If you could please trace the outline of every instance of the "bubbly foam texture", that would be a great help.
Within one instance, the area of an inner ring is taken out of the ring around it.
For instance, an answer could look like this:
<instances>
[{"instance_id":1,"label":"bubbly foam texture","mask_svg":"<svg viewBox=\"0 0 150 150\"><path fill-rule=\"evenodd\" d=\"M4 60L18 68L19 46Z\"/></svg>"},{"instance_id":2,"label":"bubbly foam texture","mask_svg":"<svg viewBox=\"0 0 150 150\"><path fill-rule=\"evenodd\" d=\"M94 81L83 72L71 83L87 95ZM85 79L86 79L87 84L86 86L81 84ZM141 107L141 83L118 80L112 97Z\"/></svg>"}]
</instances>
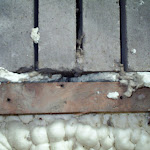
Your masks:
<instances>
[{"instance_id":1,"label":"bubbly foam texture","mask_svg":"<svg viewBox=\"0 0 150 150\"><path fill-rule=\"evenodd\" d=\"M36 115L34 116L30 115L8 116L5 117L3 116L0 117L0 150L143 150L150 150L150 127L148 124L148 114L143 113L139 114L98 114L76 115Z\"/></svg>"}]
</instances>

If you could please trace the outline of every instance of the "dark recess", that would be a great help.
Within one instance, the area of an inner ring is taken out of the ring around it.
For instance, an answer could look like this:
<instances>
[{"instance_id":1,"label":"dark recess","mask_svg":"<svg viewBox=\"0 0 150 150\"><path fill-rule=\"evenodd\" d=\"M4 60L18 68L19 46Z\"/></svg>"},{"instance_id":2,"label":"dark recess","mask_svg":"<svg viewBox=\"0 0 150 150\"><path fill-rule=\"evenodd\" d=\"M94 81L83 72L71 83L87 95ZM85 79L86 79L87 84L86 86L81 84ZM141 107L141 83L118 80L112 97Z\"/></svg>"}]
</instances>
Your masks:
<instances>
[{"instance_id":1,"label":"dark recess","mask_svg":"<svg viewBox=\"0 0 150 150\"><path fill-rule=\"evenodd\" d=\"M10 102L12 100L9 98L7 98L7 102Z\"/></svg>"},{"instance_id":2,"label":"dark recess","mask_svg":"<svg viewBox=\"0 0 150 150\"><path fill-rule=\"evenodd\" d=\"M34 28L38 27L38 20L39 6L39 0L34 0ZM38 44L34 43L34 70L38 70Z\"/></svg>"},{"instance_id":3,"label":"dark recess","mask_svg":"<svg viewBox=\"0 0 150 150\"><path fill-rule=\"evenodd\" d=\"M126 15L126 0L121 0L119 1L120 9L120 36L121 52L121 64L125 65L124 66L125 72L127 69L127 60L128 62L127 57L127 30Z\"/></svg>"},{"instance_id":4,"label":"dark recess","mask_svg":"<svg viewBox=\"0 0 150 150\"><path fill-rule=\"evenodd\" d=\"M82 5L83 1L81 0L76 0L76 40L78 41L81 40L80 48L82 48L82 39L81 39L83 35L83 24L82 9ZM76 47L78 48L79 47L79 43L77 42L76 43Z\"/></svg>"}]
</instances>

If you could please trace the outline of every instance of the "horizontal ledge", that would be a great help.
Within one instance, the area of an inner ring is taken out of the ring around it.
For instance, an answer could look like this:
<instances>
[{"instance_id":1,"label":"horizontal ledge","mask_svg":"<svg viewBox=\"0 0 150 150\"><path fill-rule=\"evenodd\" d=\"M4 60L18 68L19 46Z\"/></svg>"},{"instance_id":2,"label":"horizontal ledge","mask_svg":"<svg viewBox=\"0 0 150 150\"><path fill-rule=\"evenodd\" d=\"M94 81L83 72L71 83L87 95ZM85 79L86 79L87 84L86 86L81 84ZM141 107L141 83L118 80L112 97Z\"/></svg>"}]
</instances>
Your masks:
<instances>
[{"instance_id":1,"label":"horizontal ledge","mask_svg":"<svg viewBox=\"0 0 150 150\"><path fill-rule=\"evenodd\" d=\"M115 100L107 98L107 93L117 91L121 97L126 88L121 86L118 82L73 82L75 83L69 82L65 82L61 83L56 82L54 83L2 83L0 86L0 114L30 114L53 113L77 113L82 112L80 113L99 112L147 112L150 108L150 89L144 88L137 90L130 98L126 98Z\"/></svg>"}]
</instances>

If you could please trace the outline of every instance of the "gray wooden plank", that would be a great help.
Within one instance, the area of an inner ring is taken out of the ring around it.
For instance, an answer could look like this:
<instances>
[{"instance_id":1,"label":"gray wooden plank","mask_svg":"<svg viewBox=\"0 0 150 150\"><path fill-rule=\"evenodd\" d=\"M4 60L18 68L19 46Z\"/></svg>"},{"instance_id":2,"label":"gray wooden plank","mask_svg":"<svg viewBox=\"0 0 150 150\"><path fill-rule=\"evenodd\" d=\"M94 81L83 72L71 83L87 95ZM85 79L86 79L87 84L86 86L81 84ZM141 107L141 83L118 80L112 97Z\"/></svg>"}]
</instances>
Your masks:
<instances>
[{"instance_id":1,"label":"gray wooden plank","mask_svg":"<svg viewBox=\"0 0 150 150\"><path fill-rule=\"evenodd\" d=\"M119 2L116 0L83 0L83 27L84 41L83 45L84 55L84 71L116 71L119 69L118 65L120 62L120 31L119 10Z\"/></svg>"},{"instance_id":2,"label":"gray wooden plank","mask_svg":"<svg viewBox=\"0 0 150 150\"><path fill-rule=\"evenodd\" d=\"M128 58L127 65L127 70L130 71L150 71L150 0L127 0L126 3L127 28L127 43L128 51L127 56L128 54L127 60Z\"/></svg>"},{"instance_id":3,"label":"gray wooden plank","mask_svg":"<svg viewBox=\"0 0 150 150\"><path fill-rule=\"evenodd\" d=\"M75 57L76 51L76 6L75 0L43 0L39 1L39 21L40 35L41 37L39 43L39 67L40 69L47 68L60 71L69 71L75 67L75 63L76 59Z\"/></svg>"},{"instance_id":4,"label":"gray wooden plank","mask_svg":"<svg viewBox=\"0 0 150 150\"><path fill-rule=\"evenodd\" d=\"M25 0L27 1L21 0L0 0L0 67L4 67L10 71L15 71L23 67L29 68L29 67L33 66L34 62L34 56L33 43L31 37L30 39L31 28L32 30L34 24L33 23L34 20L33 15L34 15L33 6L34 5L33 0Z\"/></svg>"}]
</instances>

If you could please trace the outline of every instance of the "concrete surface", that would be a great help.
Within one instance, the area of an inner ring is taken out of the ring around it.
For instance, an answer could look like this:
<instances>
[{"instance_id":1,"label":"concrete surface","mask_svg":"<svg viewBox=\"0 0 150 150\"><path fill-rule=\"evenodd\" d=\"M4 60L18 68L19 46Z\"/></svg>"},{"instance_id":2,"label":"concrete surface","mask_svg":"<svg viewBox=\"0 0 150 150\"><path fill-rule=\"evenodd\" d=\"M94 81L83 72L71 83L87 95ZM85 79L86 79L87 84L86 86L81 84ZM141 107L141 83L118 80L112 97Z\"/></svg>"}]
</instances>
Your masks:
<instances>
[{"instance_id":1,"label":"concrete surface","mask_svg":"<svg viewBox=\"0 0 150 150\"><path fill-rule=\"evenodd\" d=\"M10 71L15 71L21 68L22 67L26 67L28 68L34 65L34 52L32 39L30 38L30 34L31 30L33 27L33 20L34 22L33 15L33 0L25 0L27 1L21 0L0 0L0 67L4 67Z\"/></svg>"},{"instance_id":2,"label":"concrete surface","mask_svg":"<svg viewBox=\"0 0 150 150\"><path fill-rule=\"evenodd\" d=\"M116 0L83 0L83 33L85 34L83 47L84 51L84 71L114 71L118 70L118 65L120 61L120 33L119 2Z\"/></svg>"},{"instance_id":3,"label":"concrete surface","mask_svg":"<svg viewBox=\"0 0 150 150\"><path fill-rule=\"evenodd\" d=\"M39 43L39 67L40 69L47 68L60 71L69 71L75 67L75 63L76 59L75 57L76 53L76 1L74 0L40 0L39 3L39 20L40 38L41 36Z\"/></svg>"},{"instance_id":4,"label":"concrete surface","mask_svg":"<svg viewBox=\"0 0 150 150\"><path fill-rule=\"evenodd\" d=\"M150 0L127 0L126 4L127 20L127 38L128 56L128 62L127 67L128 71L150 71Z\"/></svg>"}]
</instances>

